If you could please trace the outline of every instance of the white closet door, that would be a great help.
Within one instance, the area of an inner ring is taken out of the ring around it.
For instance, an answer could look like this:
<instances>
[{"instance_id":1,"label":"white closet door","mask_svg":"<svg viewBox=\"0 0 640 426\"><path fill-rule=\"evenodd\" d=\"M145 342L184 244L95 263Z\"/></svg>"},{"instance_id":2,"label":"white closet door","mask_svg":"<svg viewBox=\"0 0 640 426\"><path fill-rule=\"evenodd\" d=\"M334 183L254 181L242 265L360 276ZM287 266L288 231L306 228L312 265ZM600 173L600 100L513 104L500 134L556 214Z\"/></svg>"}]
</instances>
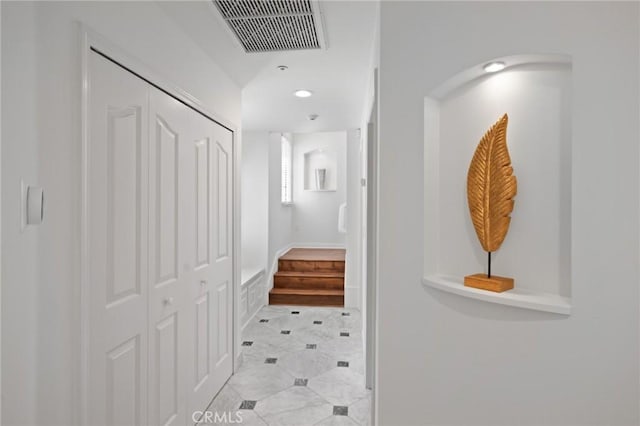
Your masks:
<instances>
[{"instance_id":1,"label":"white closet door","mask_svg":"<svg viewBox=\"0 0 640 426\"><path fill-rule=\"evenodd\" d=\"M89 412L93 423L108 425L181 425L190 423L192 412L203 410L232 374L232 192L233 188L232 133L97 54L90 53L90 139L88 148L90 300Z\"/></svg>"},{"instance_id":2,"label":"white closet door","mask_svg":"<svg viewBox=\"0 0 640 426\"><path fill-rule=\"evenodd\" d=\"M194 332L192 343L193 356L190 361L188 376L189 412L193 412L207 406L215 392L212 380L213 338L214 337L212 280L212 245L213 239L212 216L212 188L211 177L214 170L211 157L213 138L212 128L214 124L204 117L194 113L191 127L193 134L188 143L189 154L193 160L189 182L189 191L193 196L191 200L194 214L188 218L194 235L193 244L194 261L193 276L189 291L190 297L189 302L191 315L190 319Z\"/></svg>"},{"instance_id":3,"label":"white closet door","mask_svg":"<svg viewBox=\"0 0 640 426\"><path fill-rule=\"evenodd\" d=\"M189 180L188 194L193 194L194 214L189 220L195 233L195 243L194 276L191 288L191 305L190 310L193 314L193 325L195 333L193 344L194 355L189 377L190 411L199 410L206 406L232 374L231 337L232 330L231 257L231 243L229 239L232 234L231 205L231 143L230 132L203 116L194 114L191 129L194 133L189 145L193 158L193 181Z\"/></svg>"},{"instance_id":4,"label":"white closet door","mask_svg":"<svg viewBox=\"0 0 640 426\"><path fill-rule=\"evenodd\" d=\"M89 56L89 135L87 147L88 212L88 255L89 281L87 290L90 304L89 325L88 414L93 425L140 425L147 424L147 242L148 106L148 89L145 83L95 53Z\"/></svg>"},{"instance_id":5,"label":"white closet door","mask_svg":"<svg viewBox=\"0 0 640 426\"><path fill-rule=\"evenodd\" d=\"M221 126L212 123L213 137L211 145L212 171L212 222L213 226L212 235L212 265L210 275L210 282L213 306L213 345L212 349L213 357L212 363L213 387L216 392L220 390L232 373L233 364L232 353L233 324L232 320L233 294L233 216L232 212L233 178L233 133Z\"/></svg>"},{"instance_id":6,"label":"white closet door","mask_svg":"<svg viewBox=\"0 0 640 426\"><path fill-rule=\"evenodd\" d=\"M150 347L149 368L149 420L152 425L183 425L187 420L187 398L188 362L191 358L192 329L188 312L189 306L189 285L193 279L193 232L188 223L193 221L193 196L188 190L190 178L193 174L193 165L187 148L190 138L191 110L181 103L156 89L151 87L150 104L149 191L150 195L149 262L150 285L149 290L149 343Z\"/></svg>"}]
</instances>

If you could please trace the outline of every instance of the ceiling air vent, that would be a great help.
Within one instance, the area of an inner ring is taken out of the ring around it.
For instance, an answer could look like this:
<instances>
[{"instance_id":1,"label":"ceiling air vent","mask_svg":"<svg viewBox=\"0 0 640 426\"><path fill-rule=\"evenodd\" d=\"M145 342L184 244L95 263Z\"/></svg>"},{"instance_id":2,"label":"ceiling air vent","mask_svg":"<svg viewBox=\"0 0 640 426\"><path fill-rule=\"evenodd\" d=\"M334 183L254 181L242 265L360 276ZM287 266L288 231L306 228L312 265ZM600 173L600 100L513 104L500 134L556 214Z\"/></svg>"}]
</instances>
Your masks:
<instances>
[{"instance_id":1,"label":"ceiling air vent","mask_svg":"<svg viewBox=\"0 0 640 426\"><path fill-rule=\"evenodd\" d=\"M247 53L315 49L319 49L323 46L321 18L318 4L311 0L213 0L224 19Z\"/></svg>"}]
</instances>

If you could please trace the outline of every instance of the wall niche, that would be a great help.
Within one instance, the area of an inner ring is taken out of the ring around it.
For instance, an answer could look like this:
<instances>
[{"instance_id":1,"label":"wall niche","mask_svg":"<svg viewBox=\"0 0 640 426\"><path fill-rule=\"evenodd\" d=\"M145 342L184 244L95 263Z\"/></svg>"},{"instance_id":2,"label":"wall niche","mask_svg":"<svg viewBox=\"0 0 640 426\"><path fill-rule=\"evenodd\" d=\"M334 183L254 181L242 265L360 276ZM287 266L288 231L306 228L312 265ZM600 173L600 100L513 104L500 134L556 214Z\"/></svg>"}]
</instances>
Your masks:
<instances>
[{"instance_id":1,"label":"wall niche","mask_svg":"<svg viewBox=\"0 0 640 426\"><path fill-rule=\"evenodd\" d=\"M523 308L568 315L571 311L571 125L571 59L565 55L519 55L489 60L450 78L427 96L424 103L424 212L424 285L466 297ZM507 143L518 184L518 189L509 232L501 248L492 255L492 273L515 278L515 289L502 293L496 293L464 287L463 276L486 271L486 256L477 239L469 215L466 196L466 182L468 167L478 142L485 132L504 113L508 113ZM505 62L507 68L497 73L485 73L482 65L495 61Z\"/></svg>"},{"instance_id":2,"label":"wall niche","mask_svg":"<svg viewBox=\"0 0 640 426\"><path fill-rule=\"evenodd\" d=\"M304 190L309 191L316 191L320 192L337 190L337 155L335 151L327 148L318 148L304 154Z\"/></svg>"}]
</instances>

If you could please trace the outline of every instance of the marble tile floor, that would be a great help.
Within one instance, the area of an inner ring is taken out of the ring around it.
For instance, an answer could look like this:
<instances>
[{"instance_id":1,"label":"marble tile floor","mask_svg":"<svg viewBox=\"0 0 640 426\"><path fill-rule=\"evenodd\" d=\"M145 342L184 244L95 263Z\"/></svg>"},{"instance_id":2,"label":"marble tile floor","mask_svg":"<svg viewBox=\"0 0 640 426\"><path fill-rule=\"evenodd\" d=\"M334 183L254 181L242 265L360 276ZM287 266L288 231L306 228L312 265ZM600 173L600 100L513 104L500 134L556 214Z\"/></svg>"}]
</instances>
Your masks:
<instances>
[{"instance_id":1,"label":"marble tile floor","mask_svg":"<svg viewBox=\"0 0 640 426\"><path fill-rule=\"evenodd\" d=\"M365 387L361 324L360 312L354 309L317 307L277 306L270 305L262 308L243 332L242 354L243 362L238 372L232 377L208 407L208 411L221 416L225 413L238 424L236 412L242 417L242 425L278 426L337 425L353 425L368 426L370 415L370 392Z\"/></svg>"}]
</instances>

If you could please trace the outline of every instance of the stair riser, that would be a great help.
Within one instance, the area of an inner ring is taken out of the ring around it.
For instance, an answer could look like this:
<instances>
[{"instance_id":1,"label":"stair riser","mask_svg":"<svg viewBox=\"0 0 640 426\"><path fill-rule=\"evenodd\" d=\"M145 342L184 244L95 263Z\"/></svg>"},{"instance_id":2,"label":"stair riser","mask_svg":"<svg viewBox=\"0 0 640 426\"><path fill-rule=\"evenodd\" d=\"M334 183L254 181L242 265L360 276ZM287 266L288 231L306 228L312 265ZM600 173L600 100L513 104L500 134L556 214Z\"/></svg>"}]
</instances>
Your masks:
<instances>
[{"instance_id":1,"label":"stair riser","mask_svg":"<svg viewBox=\"0 0 640 426\"><path fill-rule=\"evenodd\" d=\"M316 272L345 272L345 262L341 261L311 261L289 260L285 260L279 259L278 264L278 270L283 271Z\"/></svg>"},{"instance_id":2,"label":"stair riser","mask_svg":"<svg viewBox=\"0 0 640 426\"><path fill-rule=\"evenodd\" d=\"M269 305L290 305L313 306L344 306L344 295L305 295L269 294Z\"/></svg>"},{"instance_id":3,"label":"stair riser","mask_svg":"<svg viewBox=\"0 0 640 426\"><path fill-rule=\"evenodd\" d=\"M342 278L293 277L281 276L276 275L274 278L274 287L279 288L290 288L313 289L321 289L342 290L344 287L344 279Z\"/></svg>"}]
</instances>

